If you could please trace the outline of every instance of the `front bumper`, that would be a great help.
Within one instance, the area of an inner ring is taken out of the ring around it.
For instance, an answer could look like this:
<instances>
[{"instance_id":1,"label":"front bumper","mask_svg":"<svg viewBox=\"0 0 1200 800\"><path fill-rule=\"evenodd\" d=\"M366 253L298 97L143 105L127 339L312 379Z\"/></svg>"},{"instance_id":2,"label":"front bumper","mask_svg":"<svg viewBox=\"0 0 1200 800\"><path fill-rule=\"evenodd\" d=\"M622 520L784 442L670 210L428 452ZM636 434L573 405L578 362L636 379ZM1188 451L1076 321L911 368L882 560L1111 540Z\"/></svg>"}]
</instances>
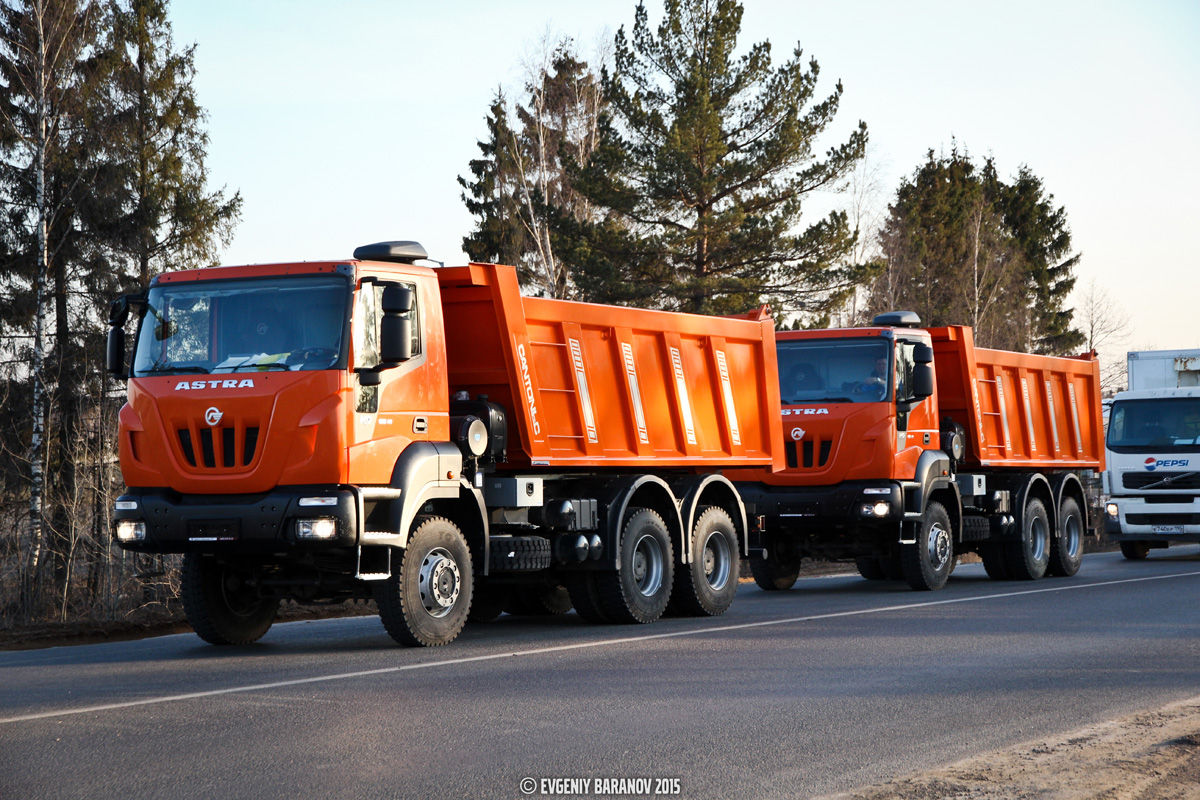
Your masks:
<instances>
[{"instance_id":1,"label":"front bumper","mask_svg":"<svg viewBox=\"0 0 1200 800\"><path fill-rule=\"evenodd\" d=\"M1117 506L1117 514L1115 518L1104 511L1105 531L1111 541L1161 541L1200 542L1200 496L1189 502L1163 503L1149 502L1142 498L1126 498L1114 497L1109 502Z\"/></svg>"},{"instance_id":2,"label":"front bumper","mask_svg":"<svg viewBox=\"0 0 1200 800\"><path fill-rule=\"evenodd\" d=\"M899 539L904 514L903 493L899 484L885 481L851 481L828 487L780 487L761 484L738 484L749 516L762 519L762 526L752 526L750 549L760 549L768 546L768 541L777 534L785 536L795 544L803 555L842 557L873 554L891 548ZM886 513L864 513L864 506L872 506L886 504Z\"/></svg>"},{"instance_id":3,"label":"front bumper","mask_svg":"<svg viewBox=\"0 0 1200 800\"><path fill-rule=\"evenodd\" d=\"M114 531L123 520L145 523L145 538L140 540L115 539L123 549L148 553L220 552L269 554L352 547L358 544L361 497L355 487L297 486L254 495L182 495L162 489L131 489L119 498L113 515ZM297 538L296 521L303 519L333 519L337 532L330 538L316 540ZM301 498L331 497L334 505L300 506Z\"/></svg>"}]
</instances>

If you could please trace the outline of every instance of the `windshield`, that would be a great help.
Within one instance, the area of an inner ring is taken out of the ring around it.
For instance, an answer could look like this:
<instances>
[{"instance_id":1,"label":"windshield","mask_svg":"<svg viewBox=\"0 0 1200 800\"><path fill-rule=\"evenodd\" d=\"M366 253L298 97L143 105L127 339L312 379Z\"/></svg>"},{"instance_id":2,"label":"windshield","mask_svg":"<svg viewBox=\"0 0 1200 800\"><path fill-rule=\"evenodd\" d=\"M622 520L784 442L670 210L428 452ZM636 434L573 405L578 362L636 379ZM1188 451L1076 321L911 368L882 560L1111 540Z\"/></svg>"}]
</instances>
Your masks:
<instances>
[{"instance_id":1,"label":"windshield","mask_svg":"<svg viewBox=\"0 0 1200 800\"><path fill-rule=\"evenodd\" d=\"M191 373L227 373L240 371L329 369L339 362L343 349L348 282L340 276L276 277L263 279L193 282L151 287L132 365L134 376Z\"/></svg>"},{"instance_id":2,"label":"windshield","mask_svg":"<svg viewBox=\"0 0 1200 800\"><path fill-rule=\"evenodd\" d=\"M1161 451L1200 452L1200 398L1178 397L1118 401L1114 403L1110 414L1107 442L1109 449L1118 452L1133 452L1150 450Z\"/></svg>"},{"instance_id":3,"label":"windshield","mask_svg":"<svg viewBox=\"0 0 1200 800\"><path fill-rule=\"evenodd\" d=\"M890 397L891 342L882 338L861 339L777 341L781 397L784 405L829 402L878 402Z\"/></svg>"}]
</instances>

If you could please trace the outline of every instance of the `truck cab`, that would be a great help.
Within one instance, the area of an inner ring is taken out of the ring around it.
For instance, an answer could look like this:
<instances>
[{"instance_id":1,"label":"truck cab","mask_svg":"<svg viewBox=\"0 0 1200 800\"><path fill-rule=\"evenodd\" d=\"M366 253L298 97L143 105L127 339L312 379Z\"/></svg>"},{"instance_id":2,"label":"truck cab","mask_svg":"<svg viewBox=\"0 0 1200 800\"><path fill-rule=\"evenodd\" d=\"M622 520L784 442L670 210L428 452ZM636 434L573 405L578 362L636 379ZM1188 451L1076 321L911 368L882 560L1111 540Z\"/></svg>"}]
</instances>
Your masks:
<instances>
[{"instance_id":1,"label":"truck cab","mask_svg":"<svg viewBox=\"0 0 1200 800\"><path fill-rule=\"evenodd\" d=\"M1105 530L1110 540L1118 542L1126 559L1143 560L1151 549L1168 547L1172 543L1200 542L1200 386L1120 392L1114 398L1109 418L1106 442L1108 467L1103 476L1103 491L1109 498L1105 505Z\"/></svg>"}]
</instances>

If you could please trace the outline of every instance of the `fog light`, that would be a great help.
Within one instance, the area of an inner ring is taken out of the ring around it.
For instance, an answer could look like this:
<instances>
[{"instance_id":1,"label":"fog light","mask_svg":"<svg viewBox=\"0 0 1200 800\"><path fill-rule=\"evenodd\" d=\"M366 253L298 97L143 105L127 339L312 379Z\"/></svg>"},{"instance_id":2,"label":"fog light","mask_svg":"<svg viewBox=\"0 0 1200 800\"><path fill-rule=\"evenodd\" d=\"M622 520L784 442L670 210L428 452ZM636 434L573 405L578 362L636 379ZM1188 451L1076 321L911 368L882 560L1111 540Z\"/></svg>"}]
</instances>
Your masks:
<instances>
[{"instance_id":1,"label":"fog light","mask_svg":"<svg viewBox=\"0 0 1200 800\"><path fill-rule=\"evenodd\" d=\"M122 542L135 542L144 541L146 536L145 522L138 520L117 520L116 533L117 539Z\"/></svg>"},{"instance_id":2,"label":"fog light","mask_svg":"<svg viewBox=\"0 0 1200 800\"><path fill-rule=\"evenodd\" d=\"M1117 504L1113 503L1108 503L1105 507L1106 512L1109 517L1114 519L1118 519L1118 509Z\"/></svg>"},{"instance_id":3,"label":"fog light","mask_svg":"<svg viewBox=\"0 0 1200 800\"><path fill-rule=\"evenodd\" d=\"M296 521L296 538L304 540L329 540L335 538L337 534L336 520L332 518L316 518L312 519L300 519Z\"/></svg>"}]
</instances>

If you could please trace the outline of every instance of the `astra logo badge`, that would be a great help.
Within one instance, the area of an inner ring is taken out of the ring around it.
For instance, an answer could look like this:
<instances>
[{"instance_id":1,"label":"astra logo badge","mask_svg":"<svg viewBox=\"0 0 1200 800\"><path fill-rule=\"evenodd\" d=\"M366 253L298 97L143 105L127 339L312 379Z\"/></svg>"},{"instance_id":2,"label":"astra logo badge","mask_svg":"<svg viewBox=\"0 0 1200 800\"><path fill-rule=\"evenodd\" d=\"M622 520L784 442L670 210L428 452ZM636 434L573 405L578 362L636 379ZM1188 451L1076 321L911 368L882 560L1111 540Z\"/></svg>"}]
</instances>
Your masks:
<instances>
[{"instance_id":1,"label":"astra logo badge","mask_svg":"<svg viewBox=\"0 0 1200 800\"><path fill-rule=\"evenodd\" d=\"M1157 459L1150 457L1145 460L1144 466L1147 471L1153 471L1158 468L1188 467L1190 460L1186 459Z\"/></svg>"},{"instance_id":2,"label":"astra logo badge","mask_svg":"<svg viewBox=\"0 0 1200 800\"><path fill-rule=\"evenodd\" d=\"M207 424L214 427L219 423L223 416L223 413L217 407L211 407L206 410L205 416L205 420Z\"/></svg>"},{"instance_id":3,"label":"astra logo badge","mask_svg":"<svg viewBox=\"0 0 1200 800\"><path fill-rule=\"evenodd\" d=\"M826 408L798 408L794 409L782 409L782 415L787 416L795 415L799 416L803 415L807 416L816 415L829 415L830 411Z\"/></svg>"},{"instance_id":4,"label":"astra logo badge","mask_svg":"<svg viewBox=\"0 0 1200 800\"><path fill-rule=\"evenodd\" d=\"M176 391L185 390L199 390L207 388L254 388L254 383L252 379L247 378L239 380L234 379L220 380L194 381L182 381L178 382L175 388Z\"/></svg>"}]
</instances>

